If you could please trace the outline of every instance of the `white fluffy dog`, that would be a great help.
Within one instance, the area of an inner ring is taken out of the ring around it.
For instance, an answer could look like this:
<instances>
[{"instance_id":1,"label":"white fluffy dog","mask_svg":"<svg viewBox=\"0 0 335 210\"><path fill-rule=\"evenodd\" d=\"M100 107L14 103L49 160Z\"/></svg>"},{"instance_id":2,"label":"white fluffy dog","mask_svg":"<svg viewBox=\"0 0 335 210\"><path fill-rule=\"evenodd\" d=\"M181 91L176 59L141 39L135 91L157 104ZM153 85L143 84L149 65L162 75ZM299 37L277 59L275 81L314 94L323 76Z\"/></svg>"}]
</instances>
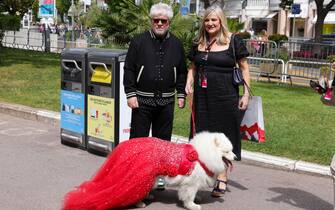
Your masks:
<instances>
[{"instance_id":1,"label":"white fluffy dog","mask_svg":"<svg viewBox=\"0 0 335 210\"><path fill-rule=\"evenodd\" d=\"M217 175L225 171L226 167L230 165L235 156L232 150L232 145L225 135L221 133L211 133L205 132L197 135L191 140L190 145L178 145L155 138L147 137L129 140L122 143L116 147L93 177L65 195L62 210L95 209L99 210L120 208L132 205L137 202L150 192L154 181L158 174L171 175L165 178L167 185L177 187L179 198L187 209L194 210L200 210L201 206L194 203L195 196L199 189L205 188L214 185ZM165 154L167 148L177 151L174 155ZM137 195L132 196L135 191ZM144 204L142 201L137 204ZM169 160L170 156L173 160ZM143 162L145 166L143 169Z\"/></svg>"},{"instance_id":2,"label":"white fluffy dog","mask_svg":"<svg viewBox=\"0 0 335 210\"><path fill-rule=\"evenodd\" d=\"M209 176L202 165L198 162L197 162L194 169L190 175L185 176L179 175L175 177L165 177L166 185L175 187L179 188L178 191L178 196L181 201L183 201L185 208L192 210L200 210L201 206L194 203L195 196L199 189L203 189L207 187L212 187L215 183L217 175L225 171L227 162L234 159L235 155L232 151L233 148L231 143L227 137L222 133L215 133L203 132L198 134L191 140L190 144L194 147L198 154L200 160L213 174L213 176Z\"/></svg>"}]
</instances>

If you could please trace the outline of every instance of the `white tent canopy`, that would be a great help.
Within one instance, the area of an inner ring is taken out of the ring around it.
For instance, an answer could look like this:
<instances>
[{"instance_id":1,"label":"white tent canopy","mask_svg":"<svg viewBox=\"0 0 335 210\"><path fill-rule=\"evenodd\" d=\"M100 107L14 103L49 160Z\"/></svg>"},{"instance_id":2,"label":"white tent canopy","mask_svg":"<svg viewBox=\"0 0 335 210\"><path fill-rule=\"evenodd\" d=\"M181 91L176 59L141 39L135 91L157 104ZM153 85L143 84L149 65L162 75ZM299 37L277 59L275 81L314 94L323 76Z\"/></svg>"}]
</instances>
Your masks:
<instances>
[{"instance_id":1,"label":"white tent canopy","mask_svg":"<svg viewBox=\"0 0 335 210\"><path fill-rule=\"evenodd\" d=\"M324 20L324 24L335 24L335 11L329 11ZM315 24L317 20L317 16L315 16L312 21L314 24Z\"/></svg>"},{"instance_id":2,"label":"white tent canopy","mask_svg":"<svg viewBox=\"0 0 335 210\"><path fill-rule=\"evenodd\" d=\"M274 12L269 14L264 18L267 19L271 19L278 14L278 12Z\"/></svg>"}]
</instances>

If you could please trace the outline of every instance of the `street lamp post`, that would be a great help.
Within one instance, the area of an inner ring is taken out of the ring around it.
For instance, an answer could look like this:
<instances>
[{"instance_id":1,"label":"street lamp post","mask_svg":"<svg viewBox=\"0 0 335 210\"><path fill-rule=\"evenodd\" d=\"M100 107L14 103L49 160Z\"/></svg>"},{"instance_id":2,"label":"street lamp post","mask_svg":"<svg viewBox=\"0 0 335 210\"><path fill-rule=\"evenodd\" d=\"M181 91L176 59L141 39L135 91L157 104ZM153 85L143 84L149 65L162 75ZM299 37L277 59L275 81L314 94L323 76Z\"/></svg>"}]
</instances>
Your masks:
<instances>
[{"instance_id":1,"label":"street lamp post","mask_svg":"<svg viewBox=\"0 0 335 210\"><path fill-rule=\"evenodd\" d=\"M74 41L74 0L72 0L71 5L72 10L71 19L72 31L71 38L72 44Z\"/></svg>"},{"instance_id":2,"label":"street lamp post","mask_svg":"<svg viewBox=\"0 0 335 210\"><path fill-rule=\"evenodd\" d=\"M73 44L74 42L74 29L73 31L74 27L73 28L74 24L74 17L76 10L76 6L74 4L73 0L71 0L71 5L68 12L67 11L68 16L71 16L71 25L72 29L71 32L71 40Z\"/></svg>"},{"instance_id":3,"label":"street lamp post","mask_svg":"<svg viewBox=\"0 0 335 210\"><path fill-rule=\"evenodd\" d=\"M74 41L74 17L76 9L74 4L74 0L71 0L71 5L68 11L68 15L71 16L71 24L72 28L71 33L71 40L72 44L70 45L73 45Z\"/></svg>"},{"instance_id":4,"label":"street lamp post","mask_svg":"<svg viewBox=\"0 0 335 210\"><path fill-rule=\"evenodd\" d=\"M286 5L285 8L285 30L284 34L288 36L289 36L289 31L287 34L288 28L289 30L288 24L289 26L289 20L288 13L291 8L289 5Z\"/></svg>"}]
</instances>

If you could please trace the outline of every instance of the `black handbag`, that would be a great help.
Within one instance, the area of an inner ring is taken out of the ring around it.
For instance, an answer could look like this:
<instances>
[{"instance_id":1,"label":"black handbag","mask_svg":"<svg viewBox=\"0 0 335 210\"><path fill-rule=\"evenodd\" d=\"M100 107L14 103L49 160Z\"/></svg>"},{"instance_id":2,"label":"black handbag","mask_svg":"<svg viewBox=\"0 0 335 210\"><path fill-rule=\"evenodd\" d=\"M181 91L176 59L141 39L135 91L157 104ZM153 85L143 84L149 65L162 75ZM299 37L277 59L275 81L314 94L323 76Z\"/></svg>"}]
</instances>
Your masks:
<instances>
[{"instance_id":1,"label":"black handbag","mask_svg":"<svg viewBox=\"0 0 335 210\"><path fill-rule=\"evenodd\" d=\"M237 64L235 52L235 44L234 46L235 38L235 34L233 34L232 39L232 44L233 54L235 65L233 69L233 84L238 86L239 85L243 85L244 83L244 81L242 71L238 66Z\"/></svg>"}]
</instances>

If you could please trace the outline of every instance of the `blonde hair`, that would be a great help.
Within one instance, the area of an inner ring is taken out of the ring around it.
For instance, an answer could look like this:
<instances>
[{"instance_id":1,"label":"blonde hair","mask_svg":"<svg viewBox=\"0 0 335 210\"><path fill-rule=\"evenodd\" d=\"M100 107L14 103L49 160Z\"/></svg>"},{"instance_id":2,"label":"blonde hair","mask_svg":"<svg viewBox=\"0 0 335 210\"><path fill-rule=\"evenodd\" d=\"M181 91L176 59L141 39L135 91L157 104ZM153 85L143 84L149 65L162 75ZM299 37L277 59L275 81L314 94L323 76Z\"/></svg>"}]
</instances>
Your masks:
<instances>
[{"instance_id":1,"label":"blonde hair","mask_svg":"<svg viewBox=\"0 0 335 210\"><path fill-rule=\"evenodd\" d=\"M214 14L219 18L220 22L220 30L217 36L216 42L220 45L222 45L227 44L229 39L230 39L229 34L230 33L228 28L227 19L222 9L218 6L211 6L205 10L204 14L200 28L199 34L195 42L198 44L203 45L205 46L207 42L208 43L209 42L207 33L205 27L205 21L208 16L212 14Z\"/></svg>"}]
</instances>

